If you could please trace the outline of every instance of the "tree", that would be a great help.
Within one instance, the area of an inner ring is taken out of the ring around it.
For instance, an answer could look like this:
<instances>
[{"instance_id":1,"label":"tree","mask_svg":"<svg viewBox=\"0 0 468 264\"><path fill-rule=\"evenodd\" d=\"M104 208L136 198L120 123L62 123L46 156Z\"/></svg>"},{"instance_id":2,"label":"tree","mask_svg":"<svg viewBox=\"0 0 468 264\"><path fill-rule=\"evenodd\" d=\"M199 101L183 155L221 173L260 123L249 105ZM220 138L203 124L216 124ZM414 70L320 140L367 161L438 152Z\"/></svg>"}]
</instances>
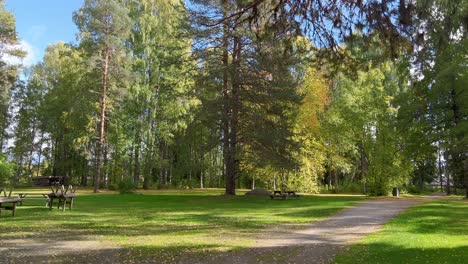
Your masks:
<instances>
[{"instance_id":1,"label":"tree","mask_svg":"<svg viewBox=\"0 0 468 264\"><path fill-rule=\"evenodd\" d=\"M325 125L328 154L328 169L337 186L338 177L337 173L350 176L350 180L358 180L365 184L365 192L375 195L385 195L390 191L391 187L400 186L408 181L412 167L405 152L406 147L404 137L405 133L399 130L398 107L398 98L405 89L404 78L400 79L401 75L397 74L397 69L392 62L385 61L380 63L363 65L353 74L339 73L334 79L331 104L328 110ZM373 61L372 57L380 53L366 53L350 44L350 51L356 58Z\"/></svg>"},{"instance_id":2,"label":"tree","mask_svg":"<svg viewBox=\"0 0 468 264\"><path fill-rule=\"evenodd\" d=\"M415 28L420 30L414 33L416 37L413 52L408 55L411 65L414 70L412 77L412 92L410 97L414 103L413 110L414 121L418 123L426 123L423 132L430 139L432 144L441 146L446 162L447 178L450 174L456 185L464 186L468 198L468 176L466 168L468 161L468 143L466 135L468 130L468 110L466 88L468 82L466 61L467 49L467 6L465 1L421 1L416 3L415 8L417 12L414 18Z\"/></svg>"},{"instance_id":3,"label":"tree","mask_svg":"<svg viewBox=\"0 0 468 264\"><path fill-rule=\"evenodd\" d=\"M294 110L294 106L299 102L300 98L295 91L299 80L292 69L300 62L300 54L294 39L284 38L285 30L294 30L298 26L294 23L285 23L280 31L269 18L264 23L250 27L249 23L232 19L240 11L249 6L249 3L241 1L193 1L196 7L192 10L194 29L196 30L195 53L201 59L199 80L201 85L212 91L205 100L206 113L212 118L219 121L220 140L222 144L225 178L225 195L235 195L236 182L242 175L242 167L247 167L249 162L261 166L269 166L280 170L294 167L291 151L293 142L292 133Z\"/></svg>"},{"instance_id":4,"label":"tree","mask_svg":"<svg viewBox=\"0 0 468 264\"><path fill-rule=\"evenodd\" d=\"M94 192L98 192L102 168L103 153L105 145L105 129L107 108L112 107L112 101L108 100L108 89L117 86L119 78L125 78L126 70L125 65L126 52L122 45L127 40L130 32L131 22L129 16L129 10L119 0L108 0L104 1L96 0L86 0L82 8L78 11L74 13L74 20L80 31L80 37L81 43L88 51L90 55L89 59L91 66L95 69L96 73L100 78L100 100L99 107L100 111L99 118L99 139L96 150L96 173L94 177Z\"/></svg>"},{"instance_id":5,"label":"tree","mask_svg":"<svg viewBox=\"0 0 468 264\"><path fill-rule=\"evenodd\" d=\"M43 96L43 100L39 108L40 130L42 131L39 140L46 147L38 150L39 161L43 156L49 166L44 168L44 173L61 176L65 176L67 180L74 175L81 177L80 182L85 185L88 171L88 161L91 155L91 147L96 131L95 113L97 108L95 103L99 100L98 96L90 87L95 84L93 76L87 66L86 56L83 51L62 42L47 47L41 71L36 73L41 79L41 83L46 89Z\"/></svg>"},{"instance_id":6,"label":"tree","mask_svg":"<svg viewBox=\"0 0 468 264\"><path fill-rule=\"evenodd\" d=\"M9 125L9 114L8 110L10 98L10 89L14 86L18 76L20 65L11 64L12 59L24 57L27 54L18 47L19 42L17 37L15 19L13 15L5 9L5 0L0 0L0 75L0 150L2 150L8 136L6 131Z\"/></svg>"},{"instance_id":7,"label":"tree","mask_svg":"<svg viewBox=\"0 0 468 264\"><path fill-rule=\"evenodd\" d=\"M296 152L296 157L299 161L299 165L297 173L292 181L294 185L289 188L316 194L319 190L318 185L325 171L326 157L326 150L323 123L324 114L330 102L330 84L324 73L316 69L312 66L309 66L304 77L303 81L299 91L303 96L302 102L298 107L298 113L295 125L295 139L300 142L298 150Z\"/></svg>"},{"instance_id":8,"label":"tree","mask_svg":"<svg viewBox=\"0 0 468 264\"><path fill-rule=\"evenodd\" d=\"M187 17L184 5L179 1L145 1L130 3L131 17L135 24L129 42L129 46L133 56L133 68L137 82L133 83L129 100L124 111L133 115L129 120L132 133L131 138L133 153L133 181L138 183L142 174L144 178L144 189L149 188L150 179L155 170L159 169L159 185L166 185L165 177L170 173L171 160L168 151L169 145L176 131L184 129L191 117L190 110L198 104L193 92L194 84L193 80L194 66L190 59L191 41L188 34L186 25Z\"/></svg>"},{"instance_id":9,"label":"tree","mask_svg":"<svg viewBox=\"0 0 468 264\"><path fill-rule=\"evenodd\" d=\"M11 151L16 162L17 166L16 176L18 179L25 174L30 177L34 174L32 168L34 156L41 142L37 142L37 136L41 133L40 128L40 119L39 115L40 111L40 107L42 103L45 90L43 83L42 73L44 73L42 65L36 65L29 70L29 72L26 83L20 82L16 85L14 93L11 107L17 109L14 118L16 124L14 128L14 143Z\"/></svg>"}]
</instances>

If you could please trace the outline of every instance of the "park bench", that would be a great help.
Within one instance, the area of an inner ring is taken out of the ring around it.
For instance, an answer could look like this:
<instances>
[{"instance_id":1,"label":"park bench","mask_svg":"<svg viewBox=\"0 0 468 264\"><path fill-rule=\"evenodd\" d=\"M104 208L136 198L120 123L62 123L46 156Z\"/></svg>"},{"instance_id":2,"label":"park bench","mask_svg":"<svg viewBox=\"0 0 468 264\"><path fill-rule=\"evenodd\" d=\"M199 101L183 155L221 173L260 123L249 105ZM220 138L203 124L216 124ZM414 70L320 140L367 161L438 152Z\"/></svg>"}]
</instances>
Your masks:
<instances>
[{"instance_id":1,"label":"park bench","mask_svg":"<svg viewBox=\"0 0 468 264\"><path fill-rule=\"evenodd\" d=\"M45 193L29 192L18 192L20 193L16 193L21 200L20 205L23 205L24 200L45 200L46 202L46 206L49 206L50 199L49 197L49 193Z\"/></svg>"},{"instance_id":2,"label":"park bench","mask_svg":"<svg viewBox=\"0 0 468 264\"><path fill-rule=\"evenodd\" d=\"M69 207L70 211L73 207L75 197L76 189L71 185L70 185L66 188L62 185L58 186L51 186L52 193L48 194L49 200L49 208L52 209L54 201L55 200L57 200L57 209L60 209L61 206L63 211L68 203Z\"/></svg>"},{"instance_id":3,"label":"park bench","mask_svg":"<svg viewBox=\"0 0 468 264\"><path fill-rule=\"evenodd\" d=\"M11 215L15 216L16 214L16 205L22 201L20 200L22 199L18 198L11 197L12 191L11 189L9 193L7 196L7 192L5 188L2 188L0 191L0 215L3 210L11 210L13 214ZM4 205L5 203L10 205Z\"/></svg>"},{"instance_id":4,"label":"park bench","mask_svg":"<svg viewBox=\"0 0 468 264\"><path fill-rule=\"evenodd\" d=\"M284 192L277 190L275 190L270 196L271 199L284 199L293 198L297 198L300 196L296 194L296 191L284 191Z\"/></svg>"}]
</instances>

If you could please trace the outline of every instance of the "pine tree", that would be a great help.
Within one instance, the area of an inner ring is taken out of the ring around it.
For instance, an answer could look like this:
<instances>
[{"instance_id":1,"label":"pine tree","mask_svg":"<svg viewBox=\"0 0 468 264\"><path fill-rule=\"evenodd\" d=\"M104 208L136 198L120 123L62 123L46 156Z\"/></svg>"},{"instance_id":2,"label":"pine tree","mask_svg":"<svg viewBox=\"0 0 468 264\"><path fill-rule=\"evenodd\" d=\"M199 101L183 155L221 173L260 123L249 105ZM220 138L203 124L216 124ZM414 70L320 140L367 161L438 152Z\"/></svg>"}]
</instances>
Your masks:
<instances>
[{"instance_id":1,"label":"pine tree","mask_svg":"<svg viewBox=\"0 0 468 264\"><path fill-rule=\"evenodd\" d=\"M298 62L299 53L294 50L294 40L284 39L277 28L268 20L256 25L236 19L236 14L249 4L242 1L194 1L196 6L192 11L196 38L195 51L201 60L199 83L211 91L204 100L207 115L218 121L220 133L219 138L222 143L225 177L225 195L235 195L236 182L242 175L241 168L249 162L262 166L269 166L279 170L291 167L292 163L291 150L293 125L287 118L294 115L294 105L298 103L300 98L295 91L297 80L290 69ZM287 30L296 30L295 25L286 24Z\"/></svg>"},{"instance_id":2,"label":"pine tree","mask_svg":"<svg viewBox=\"0 0 468 264\"><path fill-rule=\"evenodd\" d=\"M80 31L80 38L82 46L86 48L90 54L90 62L100 79L100 99L99 130L98 128L99 138L96 150L96 173L94 177L94 192L98 192L102 169L102 162L104 157L105 139L106 132L105 129L107 110L111 105L112 101L108 99L109 89L115 87L118 83L119 78L125 78L126 72L125 64L126 52L122 45L128 38L130 32L131 22L129 16L129 9L118 0L86 0L82 8L78 11L74 13L74 20Z\"/></svg>"}]
</instances>

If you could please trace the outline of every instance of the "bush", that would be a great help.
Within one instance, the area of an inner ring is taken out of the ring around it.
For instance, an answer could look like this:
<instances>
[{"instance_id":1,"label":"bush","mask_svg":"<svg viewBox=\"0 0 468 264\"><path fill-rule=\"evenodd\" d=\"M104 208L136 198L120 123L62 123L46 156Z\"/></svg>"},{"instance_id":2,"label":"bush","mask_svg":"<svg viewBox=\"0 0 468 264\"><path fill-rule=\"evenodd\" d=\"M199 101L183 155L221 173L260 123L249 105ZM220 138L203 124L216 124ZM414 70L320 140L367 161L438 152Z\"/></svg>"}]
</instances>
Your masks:
<instances>
[{"instance_id":1,"label":"bush","mask_svg":"<svg viewBox=\"0 0 468 264\"><path fill-rule=\"evenodd\" d=\"M346 181L339 187L339 191L345 193L363 193L364 191L363 183L358 182Z\"/></svg>"},{"instance_id":2,"label":"bush","mask_svg":"<svg viewBox=\"0 0 468 264\"><path fill-rule=\"evenodd\" d=\"M404 188L406 192L413 194L429 194L434 192L435 191L439 190L439 188L438 187L428 186L422 186L422 188L418 185L409 185Z\"/></svg>"},{"instance_id":3,"label":"bush","mask_svg":"<svg viewBox=\"0 0 468 264\"><path fill-rule=\"evenodd\" d=\"M4 155L0 155L0 186L11 186L14 184L13 180L13 176L15 169L15 164L12 163L7 161L6 160Z\"/></svg>"},{"instance_id":4,"label":"bush","mask_svg":"<svg viewBox=\"0 0 468 264\"><path fill-rule=\"evenodd\" d=\"M123 180L118 183L117 188L120 194L124 194L135 193L133 192L137 189L137 185L133 182L129 180Z\"/></svg>"},{"instance_id":5,"label":"bush","mask_svg":"<svg viewBox=\"0 0 468 264\"><path fill-rule=\"evenodd\" d=\"M111 183L113 184L109 184L108 189L109 190L114 191L118 190L118 184L116 183Z\"/></svg>"}]
</instances>

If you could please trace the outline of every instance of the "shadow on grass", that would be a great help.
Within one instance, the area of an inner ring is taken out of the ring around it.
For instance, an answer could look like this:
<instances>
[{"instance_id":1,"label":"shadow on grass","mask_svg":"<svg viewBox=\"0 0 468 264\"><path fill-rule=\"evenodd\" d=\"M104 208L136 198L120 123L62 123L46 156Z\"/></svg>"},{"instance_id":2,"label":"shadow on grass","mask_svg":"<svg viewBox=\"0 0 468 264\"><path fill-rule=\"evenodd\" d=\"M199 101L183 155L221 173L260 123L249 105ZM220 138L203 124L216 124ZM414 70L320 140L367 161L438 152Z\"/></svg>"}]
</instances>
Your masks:
<instances>
[{"instance_id":1,"label":"shadow on grass","mask_svg":"<svg viewBox=\"0 0 468 264\"><path fill-rule=\"evenodd\" d=\"M169 232L173 230L199 229L222 228L239 232L247 231L280 222L308 222L312 219L323 218L349 205L361 198L337 197L311 197L283 202L273 201L263 197L242 197L226 199L222 197L209 196L143 195L113 195L77 197L75 210L62 212L56 209L51 210L42 206L27 206L19 207L17 217L2 216L0 225L6 232L21 229L41 230L50 228L89 231L93 233L108 234L115 234L116 228L124 235L138 235L156 232Z\"/></svg>"},{"instance_id":2,"label":"shadow on grass","mask_svg":"<svg viewBox=\"0 0 468 264\"><path fill-rule=\"evenodd\" d=\"M304 196L297 200L273 201L268 197L237 196L233 197L193 194L180 195L169 193L158 195L111 195L113 194L79 196L76 200L75 209L63 211L55 209L50 210L41 203L18 207L17 217L2 215L0 219L0 239L14 239L19 238L34 241L52 240L57 239L63 241L86 241L91 236L95 236L102 240L117 244L129 249L128 254L137 256L144 255L167 257L171 256L212 253L214 254L220 250L232 250L247 246L249 238L265 226L286 223L305 223L328 216L341 209L348 207L364 198L347 196L317 197Z\"/></svg>"}]
</instances>

